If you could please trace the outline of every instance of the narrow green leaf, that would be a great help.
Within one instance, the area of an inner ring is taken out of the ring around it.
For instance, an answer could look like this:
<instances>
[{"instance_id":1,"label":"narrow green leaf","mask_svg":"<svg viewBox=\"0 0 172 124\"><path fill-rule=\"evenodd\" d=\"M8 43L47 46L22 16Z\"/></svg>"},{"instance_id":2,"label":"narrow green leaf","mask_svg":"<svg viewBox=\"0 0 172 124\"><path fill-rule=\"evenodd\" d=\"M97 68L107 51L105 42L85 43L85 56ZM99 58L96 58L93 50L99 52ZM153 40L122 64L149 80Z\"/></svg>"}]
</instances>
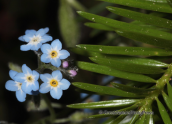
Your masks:
<instances>
[{"instance_id":1,"label":"narrow green leaf","mask_svg":"<svg viewBox=\"0 0 172 124\"><path fill-rule=\"evenodd\" d=\"M172 99L170 99L168 95L163 91L162 90L162 95L166 104L172 113Z\"/></svg>"},{"instance_id":2,"label":"narrow green leaf","mask_svg":"<svg viewBox=\"0 0 172 124\"><path fill-rule=\"evenodd\" d=\"M172 7L172 0L166 0L171 7Z\"/></svg>"},{"instance_id":3,"label":"narrow green leaf","mask_svg":"<svg viewBox=\"0 0 172 124\"><path fill-rule=\"evenodd\" d=\"M125 0L102 0L100 1L104 1L106 2L118 4L126 6L134 7L139 8L150 10L161 12L170 13L172 13L172 8L170 8L170 6L166 3L159 3L152 1L136 0L129 0L131 1Z\"/></svg>"},{"instance_id":4,"label":"narrow green leaf","mask_svg":"<svg viewBox=\"0 0 172 124\"><path fill-rule=\"evenodd\" d=\"M172 124L171 120L168 113L167 112L165 108L162 103L157 99L159 98L156 98L156 99L158 106L159 111L163 120L165 124Z\"/></svg>"},{"instance_id":5,"label":"narrow green leaf","mask_svg":"<svg viewBox=\"0 0 172 124\"><path fill-rule=\"evenodd\" d=\"M171 100L172 98L172 88L171 84L167 81L167 88L168 94L170 98Z\"/></svg>"},{"instance_id":6,"label":"narrow green leaf","mask_svg":"<svg viewBox=\"0 0 172 124\"><path fill-rule=\"evenodd\" d=\"M139 101L141 99L124 99L120 100L112 100L104 101L96 102L82 103L72 104L67 106L67 107L74 108L88 108L92 109L101 108L110 108L119 107L128 106L133 104Z\"/></svg>"},{"instance_id":7,"label":"narrow green leaf","mask_svg":"<svg viewBox=\"0 0 172 124\"><path fill-rule=\"evenodd\" d=\"M105 8L105 7L111 5L112 5L112 3L102 2L99 3L101 4L94 5L90 10L89 8L88 12L97 14L106 9Z\"/></svg>"},{"instance_id":8,"label":"narrow green leaf","mask_svg":"<svg viewBox=\"0 0 172 124\"><path fill-rule=\"evenodd\" d=\"M130 32L122 30L116 30L116 32L117 34L127 38L132 39L132 40L141 42L157 46L166 48L170 48L171 49L170 47L172 46L168 47L170 46L166 46L171 44L171 41L170 40L166 40L166 41L163 39L155 37L149 36L144 35L146 34L141 34L137 32ZM161 44L164 42L165 42L165 44Z\"/></svg>"},{"instance_id":9,"label":"narrow green leaf","mask_svg":"<svg viewBox=\"0 0 172 124\"><path fill-rule=\"evenodd\" d=\"M157 82L153 79L147 76L139 74L130 73L117 70L104 66L96 64L84 62L78 62L78 67L81 69L90 71L102 74L104 74L113 76L126 79L131 80L142 82L149 83L153 83Z\"/></svg>"},{"instance_id":10,"label":"narrow green leaf","mask_svg":"<svg viewBox=\"0 0 172 124\"><path fill-rule=\"evenodd\" d=\"M145 114L143 115L137 120L135 124L144 124L145 116Z\"/></svg>"},{"instance_id":11,"label":"narrow green leaf","mask_svg":"<svg viewBox=\"0 0 172 124\"><path fill-rule=\"evenodd\" d=\"M114 116L109 118L104 122L101 124L114 124L110 122L114 122L112 121L116 119L116 116Z\"/></svg>"},{"instance_id":12,"label":"narrow green leaf","mask_svg":"<svg viewBox=\"0 0 172 124\"><path fill-rule=\"evenodd\" d=\"M172 21L164 18L160 18L160 17L150 15L137 12L125 9L123 9L115 7L107 7L108 10L116 14L129 18L133 20L135 20L146 23L152 25L156 25L154 26L168 28L172 29Z\"/></svg>"},{"instance_id":13,"label":"narrow green leaf","mask_svg":"<svg viewBox=\"0 0 172 124\"><path fill-rule=\"evenodd\" d=\"M115 60L121 61L134 64L141 65L149 66L158 67L167 67L170 65L165 63L164 63L160 61L155 60L146 58L132 57L124 56L126 57L122 56L114 56L102 55L103 59L104 58ZM102 57L98 56L96 57L100 58Z\"/></svg>"},{"instance_id":14,"label":"narrow green leaf","mask_svg":"<svg viewBox=\"0 0 172 124\"><path fill-rule=\"evenodd\" d=\"M95 22L109 26L119 31L116 33L120 34L120 30L122 34L125 31L132 33L140 34L144 39L145 40L139 39L141 40L136 39L134 35L133 34L131 39L137 40L141 42L147 43L153 45L161 47L164 47L171 48L172 46L171 38L172 39L171 33L164 32L159 30L154 30L156 29L140 26L131 23L127 23L115 20L100 16L93 14L88 13L80 11L78 11L78 15L79 14L85 18L94 22Z\"/></svg>"},{"instance_id":15,"label":"narrow green leaf","mask_svg":"<svg viewBox=\"0 0 172 124\"><path fill-rule=\"evenodd\" d=\"M116 118L117 119L112 119L108 121L105 123L102 124L118 124L128 115L121 115Z\"/></svg>"},{"instance_id":16,"label":"narrow green leaf","mask_svg":"<svg viewBox=\"0 0 172 124\"><path fill-rule=\"evenodd\" d=\"M86 8L81 4L77 1L75 0L67 0L68 3L77 10L86 11Z\"/></svg>"},{"instance_id":17,"label":"narrow green leaf","mask_svg":"<svg viewBox=\"0 0 172 124\"><path fill-rule=\"evenodd\" d=\"M71 47L75 46L78 42L78 37L79 39L80 34L77 22L76 21L75 15L73 10L69 4L68 1L64 0L60 0L59 15L58 20L59 18L59 24L62 36L65 42L66 46Z\"/></svg>"},{"instance_id":18,"label":"narrow green leaf","mask_svg":"<svg viewBox=\"0 0 172 124\"><path fill-rule=\"evenodd\" d=\"M106 54L110 54L125 55L135 55L150 56L168 56L172 55L172 51L168 51L163 49L154 48L138 47L124 47L114 46L110 46L94 45L87 45L81 44L79 45L75 45L79 48L80 48L90 51L102 53Z\"/></svg>"},{"instance_id":19,"label":"narrow green leaf","mask_svg":"<svg viewBox=\"0 0 172 124\"><path fill-rule=\"evenodd\" d=\"M112 67L118 70L129 72L135 73L146 74L157 74L165 72L166 71L160 68L151 66L139 65L131 63L126 62L113 59L108 59L97 57L90 57L90 61L91 60L96 63L110 67Z\"/></svg>"},{"instance_id":20,"label":"narrow green leaf","mask_svg":"<svg viewBox=\"0 0 172 124\"><path fill-rule=\"evenodd\" d=\"M117 83L111 83L112 85L113 86L118 89L129 92L140 94L147 94L152 93L150 92L156 90L154 89L146 89L133 87L121 84Z\"/></svg>"},{"instance_id":21,"label":"narrow green leaf","mask_svg":"<svg viewBox=\"0 0 172 124\"><path fill-rule=\"evenodd\" d=\"M98 118L102 118L111 116L115 116L115 115L114 111L111 112L113 113L103 113L105 114L101 113L103 114L100 113L96 115L92 115L88 117L91 119ZM129 107L127 107L123 109L117 110L117 113L120 112L122 112L136 109L138 106L137 102L136 104L133 105ZM117 115L119 114L116 114Z\"/></svg>"},{"instance_id":22,"label":"narrow green leaf","mask_svg":"<svg viewBox=\"0 0 172 124\"><path fill-rule=\"evenodd\" d=\"M167 3L167 1L165 0L144 0L147 1L160 3Z\"/></svg>"},{"instance_id":23,"label":"narrow green leaf","mask_svg":"<svg viewBox=\"0 0 172 124\"><path fill-rule=\"evenodd\" d=\"M102 94L119 96L128 97L142 97L142 95L140 95L136 94L123 91L112 87L102 86L96 85L85 83L77 82L72 83L73 85L79 88L90 91Z\"/></svg>"},{"instance_id":24,"label":"narrow green leaf","mask_svg":"<svg viewBox=\"0 0 172 124\"><path fill-rule=\"evenodd\" d=\"M95 57L93 56L103 56L101 53L89 51L83 49L77 48L70 48L70 52L71 51L75 53L80 55L89 57L91 56Z\"/></svg>"},{"instance_id":25,"label":"narrow green leaf","mask_svg":"<svg viewBox=\"0 0 172 124\"><path fill-rule=\"evenodd\" d=\"M115 31L115 29L101 24L97 23L85 23L86 26L97 29L101 30L110 31Z\"/></svg>"}]
</instances>

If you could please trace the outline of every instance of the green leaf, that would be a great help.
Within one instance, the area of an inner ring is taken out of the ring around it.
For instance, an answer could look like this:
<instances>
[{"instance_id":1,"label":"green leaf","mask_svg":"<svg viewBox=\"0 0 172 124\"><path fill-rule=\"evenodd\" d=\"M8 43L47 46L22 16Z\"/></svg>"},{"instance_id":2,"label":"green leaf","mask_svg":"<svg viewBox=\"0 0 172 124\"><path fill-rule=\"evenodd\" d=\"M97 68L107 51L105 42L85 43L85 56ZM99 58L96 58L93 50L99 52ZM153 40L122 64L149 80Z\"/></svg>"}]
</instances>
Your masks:
<instances>
[{"instance_id":1,"label":"green leaf","mask_svg":"<svg viewBox=\"0 0 172 124\"><path fill-rule=\"evenodd\" d=\"M170 6L166 3L158 3L153 1L135 0L129 0L131 1L125 0L102 0L100 1L104 1L106 2L118 4L126 6L134 7L139 8L150 10L161 12L170 13L172 13L172 8L170 8Z\"/></svg>"},{"instance_id":2,"label":"green leaf","mask_svg":"<svg viewBox=\"0 0 172 124\"><path fill-rule=\"evenodd\" d=\"M131 57L125 56L126 57L122 56L112 56L108 55L110 56L106 55L102 55L103 59L104 58L115 60L121 61L133 64L140 65L150 66L157 67L167 67L170 65L165 63L164 63L160 61L155 60L146 58ZM102 56L97 56L98 58Z\"/></svg>"},{"instance_id":3,"label":"green leaf","mask_svg":"<svg viewBox=\"0 0 172 124\"><path fill-rule=\"evenodd\" d=\"M128 106L133 104L139 101L141 99L124 99L120 100L112 100L104 101L96 102L82 103L72 104L67 106L67 107L74 108L88 108L92 109L103 108L110 108L119 107Z\"/></svg>"},{"instance_id":4,"label":"green leaf","mask_svg":"<svg viewBox=\"0 0 172 124\"><path fill-rule=\"evenodd\" d=\"M69 4L77 10L87 11L86 10L86 8L81 4L77 1L75 0L67 0Z\"/></svg>"},{"instance_id":5,"label":"green leaf","mask_svg":"<svg viewBox=\"0 0 172 124\"><path fill-rule=\"evenodd\" d=\"M166 0L171 7L172 7L172 0Z\"/></svg>"},{"instance_id":6,"label":"green leaf","mask_svg":"<svg viewBox=\"0 0 172 124\"><path fill-rule=\"evenodd\" d=\"M135 20L146 23L152 25L156 25L154 26L168 28L172 29L172 21L167 19L162 18L150 15L137 12L125 9L123 9L115 7L107 7L108 10L116 14L129 18L133 20Z\"/></svg>"},{"instance_id":7,"label":"green leaf","mask_svg":"<svg viewBox=\"0 0 172 124\"><path fill-rule=\"evenodd\" d=\"M130 97L142 97L145 95L140 95L132 93L130 93L123 91L122 90L111 87L106 86L102 86L91 84L78 82L75 82L71 84L79 88L90 91L106 95L113 95L117 96Z\"/></svg>"},{"instance_id":8,"label":"green leaf","mask_svg":"<svg viewBox=\"0 0 172 124\"><path fill-rule=\"evenodd\" d=\"M89 56L87 57L94 56L103 56L101 53L89 51L83 49L77 48L70 48L70 51L83 56Z\"/></svg>"},{"instance_id":9,"label":"green leaf","mask_svg":"<svg viewBox=\"0 0 172 124\"><path fill-rule=\"evenodd\" d=\"M110 59L98 57L90 57L90 61L91 60L96 63L110 67L112 67L118 70L129 72L135 73L148 74L157 74L165 72L163 69L156 67L151 66L139 65L131 63L125 62L126 61L121 61L114 59Z\"/></svg>"},{"instance_id":10,"label":"green leaf","mask_svg":"<svg viewBox=\"0 0 172 124\"><path fill-rule=\"evenodd\" d=\"M116 116L114 116L109 118L104 122L101 124L114 124L110 122L114 122L112 121L116 119Z\"/></svg>"},{"instance_id":11,"label":"green leaf","mask_svg":"<svg viewBox=\"0 0 172 124\"><path fill-rule=\"evenodd\" d=\"M125 91L134 93L139 94L147 94L152 93L150 92L156 90L154 89L146 89L133 87L121 84L117 83L111 83L112 85L113 86L118 89Z\"/></svg>"},{"instance_id":12,"label":"green leaf","mask_svg":"<svg viewBox=\"0 0 172 124\"><path fill-rule=\"evenodd\" d=\"M90 51L97 52L105 54L110 54L125 55L134 55L149 56L168 56L172 55L172 51L168 51L163 49L154 48L138 47L127 47L111 46L95 45L87 45L82 44L78 45L75 45L79 48L84 49Z\"/></svg>"},{"instance_id":13,"label":"green leaf","mask_svg":"<svg viewBox=\"0 0 172 124\"><path fill-rule=\"evenodd\" d=\"M171 100L172 98L172 88L171 84L167 81L167 88L168 94L170 98Z\"/></svg>"},{"instance_id":14,"label":"green leaf","mask_svg":"<svg viewBox=\"0 0 172 124\"><path fill-rule=\"evenodd\" d=\"M118 30L117 34L122 35L125 31L132 34L138 34L143 37L139 39L141 40L138 40L138 36L132 35L131 37L130 35L130 39L137 40L141 42L147 43L153 45L161 47L165 47L170 48L172 47L172 43L171 39L172 39L171 33L169 33L158 30L151 28L140 26L135 24L122 22L115 20L100 16L84 12L80 11L78 11L78 15L79 14L85 18L98 23L109 26L113 28L117 31ZM127 35L129 37L127 34L124 35Z\"/></svg>"},{"instance_id":15,"label":"green leaf","mask_svg":"<svg viewBox=\"0 0 172 124\"><path fill-rule=\"evenodd\" d=\"M142 82L149 83L154 83L157 81L147 76L139 74L130 73L117 70L104 66L96 64L84 62L78 62L78 67L81 69L90 71L102 74L110 75L113 76L126 79L131 80Z\"/></svg>"},{"instance_id":16,"label":"green leaf","mask_svg":"<svg viewBox=\"0 0 172 124\"><path fill-rule=\"evenodd\" d=\"M125 115L121 115L119 116L115 119L112 119L108 121L105 123L102 124L118 124L127 116Z\"/></svg>"},{"instance_id":17,"label":"green leaf","mask_svg":"<svg viewBox=\"0 0 172 124\"><path fill-rule=\"evenodd\" d=\"M157 99L159 98L156 98L156 99L158 106L159 111L163 120L165 124L172 124L171 120L165 108L162 103Z\"/></svg>"},{"instance_id":18,"label":"green leaf","mask_svg":"<svg viewBox=\"0 0 172 124\"><path fill-rule=\"evenodd\" d=\"M160 3L167 3L167 1L165 0L144 0L147 1Z\"/></svg>"},{"instance_id":19,"label":"green leaf","mask_svg":"<svg viewBox=\"0 0 172 124\"><path fill-rule=\"evenodd\" d=\"M61 32L63 39L65 42L66 46L71 47L75 46L78 42L78 37L79 39L80 34L79 30L78 25L75 19L76 19L75 16L73 9L72 9L67 0L60 0L59 15L58 20L59 18L59 24Z\"/></svg>"},{"instance_id":20,"label":"green leaf","mask_svg":"<svg viewBox=\"0 0 172 124\"><path fill-rule=\"evenodd\" d=\"M115 31L115 29L101 24L97 23L85 23L86 26L97 29L101 30L110 31Z\"/></svg>"},{"instance_id":21,"label":"green leaf","mask_svg":"<svg viewBox=\"0 0 172 124\"><path fill-rule=\"evenodd\" d=\"M9 62L8 65L9 69L12 70L19 72L22 72L21 66L18 65L11 62Z\"/></svg>"},{"instance_id":22,"label":"green leaf","mask_svg":"<svg viewBox=\"0 0 172 124\"><path fill-rule=\"evenodd\" d=\"M170 99L168 95L163 91L162 90L162 95L166 104L172 113L172 99Z\"/></svg>"},{"instance_id":23,"label":"green leaf","mask_svg":"<svg viewBox=\"0 0 172 124\"><path fill-rule=\"evenodd\" d=\"M106 9L105 8L105 7L111 5L112 5L112 3L102 2L99 3L101 4L94 5L90 10L89 8L88 12L97 14Z\"/></svg>"},{"instance_id":24,"label":"green leaf","mask_svg":"<svg viewBox=\"0 0 172 124\"><path fill-rule=\"evenodd\" d=\"M170 48L172 46L166 46L171 44L171 41L169 40L165 40L161 38L154 37L145 35L146 33L145 34L141 34L137 32L130 32L122 30L116 30L116 32L117 34L127 38L132 39L132 40L141 42L157 46L166 48ZM141 26L140 28L142 29ZM165 44L162 43L164 42ZM157 29L156 31L158 31Z\"/></svg>"},{"instance_id":25,"label":"green leaf","mask_svg":"<svg viewBox=\"0 0 172 124\"><path fill-rule=\"evenodd\" d=\"M145 116L145 114L143 115L137 120L135 124L144 124Z\"/></svg>"},{"instance_id":26,"label":"green leaf","mask_svg":"<svg viewBox=\"0 0 172 124\"><path fill-rule=\"evenodd\" d=\"M112 113L105 113L103 114L104 113L100 114L100 113L96 115L92 115L88 117L91 119L98 118L102 118L111 116L115 116L115 113L113 113L115 111L112 111ZM115 110L118 112L122 112L136 109L138 107L138 103L135 104L129 107L123 108L125 109ZM130 98L130 100L131 100L131 99Z\"/></svg>"}]
</instances>

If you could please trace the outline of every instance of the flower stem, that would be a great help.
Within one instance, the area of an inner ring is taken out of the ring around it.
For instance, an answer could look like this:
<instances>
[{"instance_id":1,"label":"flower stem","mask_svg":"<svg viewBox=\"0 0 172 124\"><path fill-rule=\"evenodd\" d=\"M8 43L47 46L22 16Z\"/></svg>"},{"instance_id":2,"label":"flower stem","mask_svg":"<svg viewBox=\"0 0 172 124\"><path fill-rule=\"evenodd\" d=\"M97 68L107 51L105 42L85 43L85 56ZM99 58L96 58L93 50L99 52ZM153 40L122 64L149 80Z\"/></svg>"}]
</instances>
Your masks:
<instances>
[{"instance_id":1,"label":"flower stem","mask_svg":"<svg viewBox=\"0 0 172 124\"><path fill-rule=\"evenodd\" d=\"M54 109L53 108L51 105L50 101L49 100L45 94L41 94L42 97L45 101L49 110L51 117L50 121L53 122L55 119L56 118Z\"/></svg>"}]
</instances>

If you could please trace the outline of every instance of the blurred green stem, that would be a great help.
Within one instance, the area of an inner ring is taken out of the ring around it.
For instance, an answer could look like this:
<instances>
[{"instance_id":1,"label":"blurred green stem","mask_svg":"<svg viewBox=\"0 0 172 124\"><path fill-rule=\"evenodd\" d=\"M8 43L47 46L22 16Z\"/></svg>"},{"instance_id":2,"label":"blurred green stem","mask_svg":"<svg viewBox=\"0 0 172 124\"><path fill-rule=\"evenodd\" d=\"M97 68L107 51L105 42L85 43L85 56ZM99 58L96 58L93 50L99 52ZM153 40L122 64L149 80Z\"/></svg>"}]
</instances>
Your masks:
<instances>
[{"instance_id":1,"label":"blurred green stem","mask_svg":"<svg viewBox=\"0 0 172 124\"><path fill-rule=\"evenodd\" d=\"M50 112L51 117L50 121L53 122L55 119L56 118L54 109L53 108L51 105L50 101L49 100L45 94L41 94L41 96L45 101Z\"/></svg>"}]
</instances>

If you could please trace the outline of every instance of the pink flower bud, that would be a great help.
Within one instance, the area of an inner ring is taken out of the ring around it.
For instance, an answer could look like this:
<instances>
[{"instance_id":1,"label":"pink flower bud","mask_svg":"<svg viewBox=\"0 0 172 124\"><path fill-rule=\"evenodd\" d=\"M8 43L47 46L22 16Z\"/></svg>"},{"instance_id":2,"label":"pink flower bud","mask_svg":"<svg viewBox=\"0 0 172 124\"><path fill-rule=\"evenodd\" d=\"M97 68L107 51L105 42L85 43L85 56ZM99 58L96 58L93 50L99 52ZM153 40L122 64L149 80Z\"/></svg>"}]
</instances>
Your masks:
<instances>
[{"instance_id":1,"label":"pink flower bud","mask_svg":"<svg viewBox=\"0 0 172 124\"><path fill-rule=\"evenodd\" d=\"M69 65L67 61L64 61L62 64L63 68L67 68Z\"/></svg>"},{"instance_id":2,"label":"pink flower bud","mask_svg":"<svg viewBox=\"0 0 172 124\"><path fill-rule=\"evenodd\" d=\"M75 77L77 74L78 73L74 70L69 70L70 75L71 77Z\"/></svg>"}]
</instances>

